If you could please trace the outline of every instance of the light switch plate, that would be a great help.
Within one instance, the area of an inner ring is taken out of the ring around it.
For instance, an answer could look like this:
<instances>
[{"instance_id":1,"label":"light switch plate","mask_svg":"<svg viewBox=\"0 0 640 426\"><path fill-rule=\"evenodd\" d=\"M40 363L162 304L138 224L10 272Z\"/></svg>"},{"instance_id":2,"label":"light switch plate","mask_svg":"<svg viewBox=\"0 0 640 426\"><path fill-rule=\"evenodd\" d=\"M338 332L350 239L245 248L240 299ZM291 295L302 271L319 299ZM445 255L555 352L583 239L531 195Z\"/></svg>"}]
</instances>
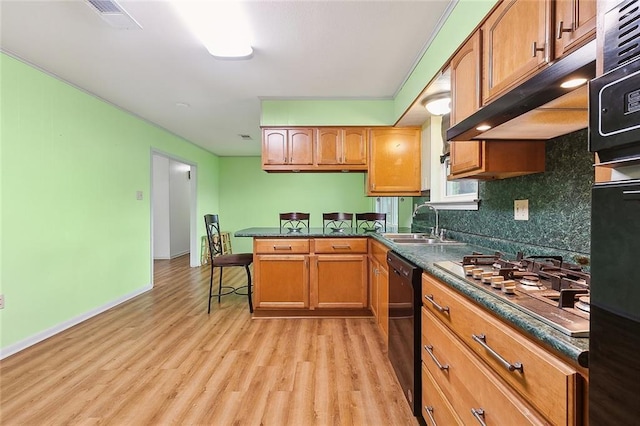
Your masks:
<instances>
[{"instance_id":1,"label":"light switch plate","mask_svg":"<svg viewBox=\"0 0 640 426\"><path fill-rule=\"evenodd\" d=\"M143 200L143 192L141 191L136 191L136 200Z\"/></svg>"},{"instance_id":2,"label":"light switch plate","mask_svg":"<svg viewBox=\"0 0 640 426\"><path fill-rule=\"evenodd\" d=\"M528 198L524 200L514 200L514 220L522 220L526 221L529 220Z\"/></svg>"}]
</instances>

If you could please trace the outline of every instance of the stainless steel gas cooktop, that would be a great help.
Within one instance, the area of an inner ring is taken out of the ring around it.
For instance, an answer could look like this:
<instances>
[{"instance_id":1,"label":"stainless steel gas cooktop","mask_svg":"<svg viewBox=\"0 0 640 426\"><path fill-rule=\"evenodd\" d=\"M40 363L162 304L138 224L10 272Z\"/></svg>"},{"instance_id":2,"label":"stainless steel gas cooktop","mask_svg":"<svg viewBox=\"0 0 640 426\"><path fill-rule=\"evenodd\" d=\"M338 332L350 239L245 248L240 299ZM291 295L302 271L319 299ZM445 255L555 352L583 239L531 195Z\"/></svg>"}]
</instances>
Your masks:
<instances>
[{"instance_id":1,"label":"stainless steel gas cooktop","mask_svg":"<svg viewBox=\"0 0 640 426\"><path fill-rule=\"evenodd\" d=\"M516 260L506 260L498 252L494 255L484 255L476 253L466 257L460 262L445 261L435 262L436 266L515 307L523 312L531 315L563 333L573 337L589 337L589 274L578 265L563 263L561 258L554 256L534 256L524 259L520 253Z\"/></svg>"}]
</instances>

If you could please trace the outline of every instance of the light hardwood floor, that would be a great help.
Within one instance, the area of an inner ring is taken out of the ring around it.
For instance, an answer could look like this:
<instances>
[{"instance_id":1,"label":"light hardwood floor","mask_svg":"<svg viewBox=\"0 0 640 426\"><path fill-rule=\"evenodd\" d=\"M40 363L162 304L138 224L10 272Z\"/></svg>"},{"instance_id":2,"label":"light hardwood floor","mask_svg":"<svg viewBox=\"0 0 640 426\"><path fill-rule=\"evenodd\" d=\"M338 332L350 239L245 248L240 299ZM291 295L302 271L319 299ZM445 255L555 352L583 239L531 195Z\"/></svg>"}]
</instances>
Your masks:
<instances>
[{"instance_id":1,"label":"light hardwood floor","mask_svg":"<svg viewBox=\"0 0 640 426\"><path fill-rule=\"evenodd\" d=\"M249 425L416 425L385 353L381 335L371 319L251 319L245 296L225 296L219 306L214 300L210 316L206 313L209 267L188 268L188 255L174 260L155 262L155 287L150 291L0 362L0 424L7 425L113 424L117 425L164 424ZM244 268L225 269L225 282L238 283L245 279Z\"/></svg>"}]
</instances>

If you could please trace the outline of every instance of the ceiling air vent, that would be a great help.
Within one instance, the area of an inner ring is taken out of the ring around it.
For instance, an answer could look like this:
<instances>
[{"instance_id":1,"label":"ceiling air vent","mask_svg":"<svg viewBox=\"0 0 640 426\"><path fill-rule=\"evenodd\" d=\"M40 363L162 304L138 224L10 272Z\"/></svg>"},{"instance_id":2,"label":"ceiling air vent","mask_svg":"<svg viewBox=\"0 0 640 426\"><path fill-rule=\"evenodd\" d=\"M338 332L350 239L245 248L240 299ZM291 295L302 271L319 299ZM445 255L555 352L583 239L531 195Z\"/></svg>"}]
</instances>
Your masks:
<instances>
[{"instance_id":1,"label":"ceiling air vent","mask_svg":"<svg viewBox=\"0 0 640 426\"><path fill-rule=\"evenodd\" d=\"M604 54L603 61L605 73L613 69L635 60L640 60L640 0L627 0L622 2L605 14L604 24L605 32Z\"/></svg>"},{"instance_id":2,"label":"ceiling air vent","mask_svg":"<svg viewBox=\"0 0 640 426\"><path fill-rule=\"evenodd\" d=\"M112 27L117 29L132 30L142 29L141 25L132 17L114 0L85 0L99 16Z\"/></svg>"},{"instance_id":3,"label":"ceiling air vent","mask_svg":"<svg viewBox=\"0 0 640 426\"><path fill-rule=\"evenodd\" d=\"M240 136L242 140L252 140L252 137L250 135L246 134L239 134L239 136Z\"/></svg>"}]
</instances>

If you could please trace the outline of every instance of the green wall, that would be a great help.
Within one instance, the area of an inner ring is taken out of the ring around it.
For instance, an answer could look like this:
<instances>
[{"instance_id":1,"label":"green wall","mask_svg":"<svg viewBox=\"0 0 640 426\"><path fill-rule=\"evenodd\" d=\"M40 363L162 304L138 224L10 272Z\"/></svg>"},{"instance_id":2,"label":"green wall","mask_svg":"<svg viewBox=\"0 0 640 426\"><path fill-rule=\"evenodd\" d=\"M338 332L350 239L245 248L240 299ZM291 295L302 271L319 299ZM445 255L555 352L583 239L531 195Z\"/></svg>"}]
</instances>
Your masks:
<instances>
[{"instance_id":1,"label":"green wall","mask_svg":"<svg viewBox=\"0 0 640 426\"><path fill-rule=\"evenodd\" d=\"M270 227L279 226L278 213L292 211L307 212L311 214L310 227L322 227L322 213L335 211L356 212L373 211L373 199L365 196L364 173L268 173L261 170L261 157L220 157L220 168L222 179L220 189L220 218L223 229L233 234L237 230L249 227ZM252 252L252 238L232 238L232 247L234 252Z\"/></svg>"},{"instance_id":2,"label":"green wall","mask_svg":"<svg viewBox=\"0 0 640 426\"><path fill-rule=\"evenodd\" d=\"M5 295L5 309L0 310L1 349L14 344L142 289L151 284L150 203L151 149L154 148L198 164L198 216L218 209L219 170L217 157L157 127L151 125L2 53L0 59L1 81L1 193L2 198L0 291ZM137 190L143 191L144 200L136 201Z\"/></svg>"}]
</instances>

